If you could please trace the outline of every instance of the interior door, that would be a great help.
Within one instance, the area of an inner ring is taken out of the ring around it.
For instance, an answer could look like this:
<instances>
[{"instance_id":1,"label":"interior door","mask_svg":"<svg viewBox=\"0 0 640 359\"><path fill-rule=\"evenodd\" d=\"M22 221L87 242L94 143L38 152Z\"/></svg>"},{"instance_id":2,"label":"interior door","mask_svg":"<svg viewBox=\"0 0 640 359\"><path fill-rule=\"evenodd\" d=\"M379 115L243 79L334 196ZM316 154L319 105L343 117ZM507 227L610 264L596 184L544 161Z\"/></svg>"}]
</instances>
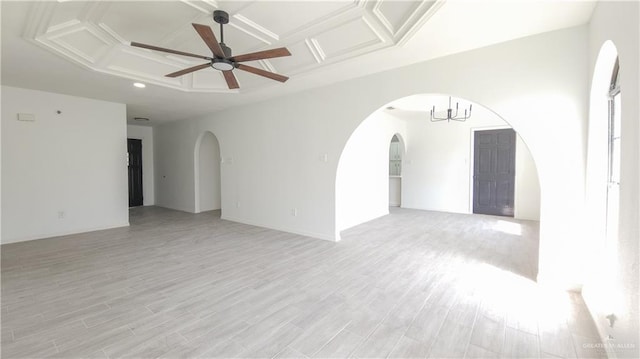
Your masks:
<instances>
[{"instance_id":1,"label":"interior door","mask_svg":"<svg viewBox=\"0 0 640 359\"><path fill-rule=\"evenodd\" d=\"M139 139L128 139L128 154L129 158L128 171L129 205L129 207L143 206L142 167L142 141Z\"/></svg>"},{"instance_id":2,"label":"interior door","mask_svg":"<svg viewBox=\"0 0 640 359\"><path fill-rule=\"evenodd\" d=\"M474 137L473 213L514 217L515 161L515 131L511 129L476 131Z\"/></svg>"}]
</instances>

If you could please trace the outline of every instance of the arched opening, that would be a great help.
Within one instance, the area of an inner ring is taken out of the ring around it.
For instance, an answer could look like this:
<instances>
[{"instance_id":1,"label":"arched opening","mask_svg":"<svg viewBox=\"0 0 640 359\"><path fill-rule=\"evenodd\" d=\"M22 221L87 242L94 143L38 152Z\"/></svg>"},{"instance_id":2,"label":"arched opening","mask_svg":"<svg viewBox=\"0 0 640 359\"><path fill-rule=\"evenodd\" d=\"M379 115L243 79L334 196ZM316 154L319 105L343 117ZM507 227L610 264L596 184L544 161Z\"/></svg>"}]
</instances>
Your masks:
<instances>
[{"instance_id":1,"label":"arched opening","mask_svg":"<svg viewBox=\"0 0 640 359\"><path fill-rule=\"evenodd\" d=\"M391 139L389 146L389 207L401 207L402 179L402 161L405 149L401 134L395 133Z\"/></svg>"},{"instance_id":2,"label":"arched opening","mask_svg":"<svg viewBox=\"0 0 640 359\"><path fill-rule=\"evenodd\" d=\"M340 240L340 231L389 213L389 146L391 138L396 135L406 138L406 134L402 120L392 115L392 109L381 108L370 115L354 130L341 154L337 169L336 182L336 240Z\"/></svg>"},{"instance_id":3,"label":"arched opening","mask_svg":"<svg viewBox=\"0 0 640 359\"><path fill-rule=\"evenodd\" d=\"M473 134L479 131L512 128L505 120L484 106L473 104L473 117L464 122L430 122L428 110L435 104L438 109L447 107L448 95L432 94L419 94L398 99L380 108L363 121L348 140L340 159L336 180L336 224L339 231L388 213L388 198L375 195L391 185L385 181L371 181L373 177L381 178L380 172L393 170L386 165L388 139L396 135L402 148L402 207L456 213L473 213ZM533 157L521 136L516 136L516 153L514 218L519 219L540 220L540 188L536 166ZM405 146L405 141L412 143L411 149Z\"/></svg>"},{"instance_id":4,"label":"arched opening","mask_svg":"<svg viewBox=\"0 0 640 359\"><path fill-rule=\"evenodd\" d=\"M363 121L352 134L344 148L339 162L336 177L336 238L340 238L341 231L389 213L389 198L378 194L386 192L391 183L383 180L388 178L389 169L386 162L389 157L389 144L394 135L402 144L401 190L402 208L424 210L441 213L473 214L473 141L475 132L484 130L511 129L511 125L493 111L473 102L473 115L466 122L430 122L428 109L436 102L436 109L447 106L449 95L433 94L418 94L396 100L378 109ZM540 188L536 163L523 139L516 133L515 211L513 219L505 218L493 229L517 237L522 234L521 219L540 221ZM537 231L530 236L534 241L525 240L528 255L522 258L520 263L503 266L517 268L517 272L531 279L535 279L538 272L538 242ZM459 99L469 105L469 100Z\"/></svg>"},{"instance_id":5,"label":"arched opening","mask_svg":"<svg viewBox=\"0 0 640 359\"><path fill-rule=\"evenodd\" d=\"M473 116L465 122L430 122L428 109L435 103L437 109L446 108L449 96L438 94L418 94L395 100L375 111L357 127L347 142L340 158L336 179L336 237L339 238L340 231L389 213L389 198L378 193L387 193L387 186L391 187L391 180L385 181L393 163L388 161L390 139L396 136L402 145L401 172L401 202L402 208L452 213L471 214L473 210L473 138L475 132L511 128L505 120L486 107L473 102ZM540 187L536 166L533 157L523 139L516 135L515 147L515 219L540 220ZM534 278L538 268L537 257L538 248L536 244L535 258L531 258L529 277ZM468 100L460 99L464 104L470 104Z\"/></svg>"},{"instance_id":6,"label":"arched opening","mask_svg":"<svg viewBox=\"0 0 640 359\"><path fill-rule=\"evenodd\" d=\"M195 183L195 205L194 212L198 213L206 211L217 210L221 210L221 183L220 148L219 143L216 137L213 133L206 131L200 136L196 142L194 157L195 161L194 165L195 171L194 175Z\"/></svg>"}]
</instances>

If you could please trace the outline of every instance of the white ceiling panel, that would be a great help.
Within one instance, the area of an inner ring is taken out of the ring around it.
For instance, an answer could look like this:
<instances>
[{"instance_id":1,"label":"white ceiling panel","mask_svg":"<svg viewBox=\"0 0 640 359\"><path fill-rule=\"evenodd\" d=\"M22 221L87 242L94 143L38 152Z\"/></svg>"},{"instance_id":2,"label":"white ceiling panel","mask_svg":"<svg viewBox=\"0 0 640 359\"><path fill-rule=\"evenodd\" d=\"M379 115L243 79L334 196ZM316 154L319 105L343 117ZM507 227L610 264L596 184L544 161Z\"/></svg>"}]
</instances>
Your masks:
<instances>
[{"instance_id":1,"label":"white ceiling panel","mask_svg":"<svg viewBox=\"0 0 640 359\"><path fill-rule=\"evenodd\" d=\"M388 30L393 34L400 30L406 23L407 21L418 8L421 3L414 1L395 1L385 0L377 3L374 11Z\"/></svg>"},{"instance_id":2,"label":"white ceiling panel","mask_svg":"<svg viewBox=\"0 0 640 359\"><path fill-rule=\"evenodd\" d=\"M105 13L99 17L99 21L104 23L118 34L127 40L148 43L163 46L164 41L172 34L189 24L199 16L204 14L181 1L162 1L150 3L142 1L140 2L110 2ZM65 2L60 6L65 6Z\"/></svg>"},{"instance_id":3,"label":"white ceiling panel","mask_svg":"<svg viewBox=\"0 0 640 359\"><path fill-rule=\"evenodd\" d=\"M237 70L234 73L241 87L245 92L257 88L282 85L281 83L276 81L271 80L264 77L252 74L245 71ZM255 62L247 63L248 65L263 69L261 65Z\"/></svg>"},{"instance_id":4,"label":"white ceiling panel","mask_svg":"<svg viewBox=\"0 0 640 359\"><path fill-rule=\"evenodd\" d=\"M74 20L78 19L83 17L83 15L91 5L84 2L77 2L67 2L62 5L64 6L57 6L56 11L51 14L51 18L48 26L54 26L58 25Z\"/></svg>"},{"instance_id":5,"label":"white ceiling panel","mask_svg":"<svg viewBox=\"0 0 640 359\"><path fill-rule=\"evenodd\" d=\"M84 59L93 63L108 50L111 43L102 36L96 31L86 27L81 27L71 32L52 38L52 41L56 42Z\"/></svg>"},{"instance_id":6,"label":"white ceiling panel","mask_svg":"<svg viewBox=\"0 0 640 359\"><path fill-rule=\"evenodd\" d=\"M363 16L349 21L316 35L311 39L317 42L323 54L329 59L343 56L347 56L352 52L367 49L367 48L384 42L384 39L375 31L367 20ZM344 34L349 34L349 36L344 36Z\"/></svg>"},{"instance_id":7,"label":"white ceiling panel","mask_svg":"<svg viewBox=\"0 0 640 359\"><path fill-rule=\"evenodd\" d=\"M281 37L286 37L314 26L325 22L345 11L356 7L356 1L294 1L290 2L285 6L275 7L272 2L264 1L258 1L242 9L238 14L249 19Z\"/></svg>"},{"instance_id":8,"label":"white ceiling panel","mask_svg":"<svg viewBox=\"0 0 640 359\"><path fill-rule=\"evenodd\" d=\"M102 1L1 1L2 84L128 103L128 116L152 117L151 124L180 119L345 80L540 33L588 23L595 1L514 1L494 0L472 1L448 0L423 1L403 0L300 0L274 1L196 0ZM208 68L177 78L165 78L165 74L203 63L204 60L130 47L132 41L208 56L212 54L190 23L208 24L219 38L219 26L213 21L212 12L217 9L228 11L231 23L225 26L225 43L233 49L234 55L286 46L293 55L250 64L291 78L282 83L239 70L233 70L240 84L240 90L228 90L220 72ZM143 81L150 86L132 91L131 81ZM176 101L180 101L180 112L176 113ZM144 108L145 113L135 113Z\"/></svg>"},{"instance_id":9,"label":"white ceiling panel","mask_svg":"<svg viewBox=\"0 0 640 359\"><path fill-rule=\"evenodd\" d=\"M175 84L180 80L163 77L164 75L183 69L183 66L177 66L168 62L163 58L150 52L144 53L127 49L126 51L121 51L119 56L113 57L111 62L106 67L107 69L112 68L117 68L118 70L144 77L159 79L169 84Z\"/></svg>"},{"instance_id":10,"label":"white ceiling panel","mask_svg":"<svg viewBox=\"0 0 640 359\"><path fill-rule=\"evenodd\" d=\"M291 75L305 69L313 66L317 66L320 60L315 57L310 46L304 41L300 41L287 46L292 55L291 57L286 57L270 59L270 62L278 72Z\"/></svg>"},{"instance_id":11,"label":"white ceiling panel","mask_svg":"<svg viewBox=\"0 0 640 359\"><path fill-rule=\"evenodd\" d=\"M232 48L234 55L237 55L249 52L259 48L262 49L266 48L270 43L269 39L265 36L250 28L248 28L242 24L238 24L232 21L229 25L224 27L224 39L226 45ZM217 26L213 26L216 36L219 37L218 28Z\"/></svg>"},{"instance_id":12,"label":"white ceiling panel","mask_svg":"<svg viewBox=\"0 0 640 359\"><path fill-rule=\"evenodd\" d=\"M215 70L211 68L201 70L193 73L192 75L187 75L192 77L192 86L194 89L211 90L227 90L227 85L221 72Z\"/></svg>"},{"instance_id":13,"label":"white ceiling panel","mask_svg":"<svg viewBox=\"0 0 640 359\"><path fill-rule=\"evenodd\" d=\"M196 32L190 23L185 25L184 29L177 33L171 41L164 45L149 42L148 44L164 47L186 52L207 56L211 56L211 51ZM203 23L202 21L197 23ZM193 61L193 58L189 59Z\"/></svg>"}]
</instances>

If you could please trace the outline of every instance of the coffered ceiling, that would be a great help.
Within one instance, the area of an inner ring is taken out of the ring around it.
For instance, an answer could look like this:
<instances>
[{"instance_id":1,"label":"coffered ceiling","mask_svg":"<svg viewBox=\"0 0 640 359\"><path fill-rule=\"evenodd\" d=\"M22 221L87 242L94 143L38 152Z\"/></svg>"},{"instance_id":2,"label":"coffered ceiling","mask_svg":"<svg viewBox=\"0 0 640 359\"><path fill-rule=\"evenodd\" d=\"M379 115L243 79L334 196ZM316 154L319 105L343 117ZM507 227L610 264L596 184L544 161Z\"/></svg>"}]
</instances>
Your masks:
<instances>
[{"instance_id":1,"label":"coffered ceiling","mask_svg":"<svg viewBox=\"0 0 640 359\"><path fill-rule=\"evenodd\" d=\"M127 103L128 118L149 117L152 124L187 118L222 109L340 81L533 34L586 23L594 7L593 2L555 1L400 1L392 0L318 1L225 1L203 0L163 1L60 1L2 2L2 84L24 87ZM285 46L293 56L252 62L248 65L290 76L289 82L281 83L241 71L235 71L241 89L229 90L221 72L209 68L177 78L164 77L168 73L201 64L202 60L128 46L133 41L209 56L211 52L190 24L197 23L211 26L219 38L219 29L212 19L212 12L218 8L230 13L230 23L225 27L224 39L235 55ZM147 83L146 90L133 89L130 84L135 81Z\"/></svg>"},{"instance_id":2,"label":"coffered ceiling","mask_svg":"<svg viewBox=\"0 0 640 359\"><path fill-rule=\"evenodd\" d=\"M24 38L69 60L96 71L184 91L203 92L235 92L259 88L273 84L263 78L235 71L240 83L241 90L229 90L220 70L199 71L176 78L164 77L169 73L201 64L203 60L131 47L129 42L134 41L209 56L211 52L192 27L192 23L211 25L220 36L218 25L213 22L212 14L215 9L224 9L231 14L231 20L224 34L225 43L238 54L284 46L290 49L292 57L258 61L250 65L269 71L298 76L336 62L352 59L358 56L401 44L408 39L415 31L443 3L410 1L350 2L292 2L276 6L272 3L263 1L243 2L218 2L203 0L189 1L141 2L45 2L33 4L27 20Z\"/></svg>"}]
</instances>

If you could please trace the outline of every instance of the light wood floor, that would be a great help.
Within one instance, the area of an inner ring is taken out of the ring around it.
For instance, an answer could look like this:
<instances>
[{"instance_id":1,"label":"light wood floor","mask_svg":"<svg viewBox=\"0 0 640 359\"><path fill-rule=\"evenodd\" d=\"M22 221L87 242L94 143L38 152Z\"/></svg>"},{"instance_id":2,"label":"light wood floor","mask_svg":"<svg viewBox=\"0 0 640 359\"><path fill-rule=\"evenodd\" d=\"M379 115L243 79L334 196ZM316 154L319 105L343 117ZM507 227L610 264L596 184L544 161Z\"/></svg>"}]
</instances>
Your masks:
<instances>
[{"instance_id":1,"label":"light wood floor","mask_svg":"<svg viewBox=\"0 0 640 359\"><path fill-rule=\"evenodd\" d=\"M2 246L2 357L146 357L178 358L197 357L332 357L382 358L387 357L443 358L508 357L601 357L604 353L587 347L597 342L597 334L580 295L545 291L535 284L538 242L538 223L505 218L394 209L392 214L346 231L339 244L221 220L218 211L195 215L153 207L131 210L131 227L7 245Z\"/></svg>"}]
</instances>

